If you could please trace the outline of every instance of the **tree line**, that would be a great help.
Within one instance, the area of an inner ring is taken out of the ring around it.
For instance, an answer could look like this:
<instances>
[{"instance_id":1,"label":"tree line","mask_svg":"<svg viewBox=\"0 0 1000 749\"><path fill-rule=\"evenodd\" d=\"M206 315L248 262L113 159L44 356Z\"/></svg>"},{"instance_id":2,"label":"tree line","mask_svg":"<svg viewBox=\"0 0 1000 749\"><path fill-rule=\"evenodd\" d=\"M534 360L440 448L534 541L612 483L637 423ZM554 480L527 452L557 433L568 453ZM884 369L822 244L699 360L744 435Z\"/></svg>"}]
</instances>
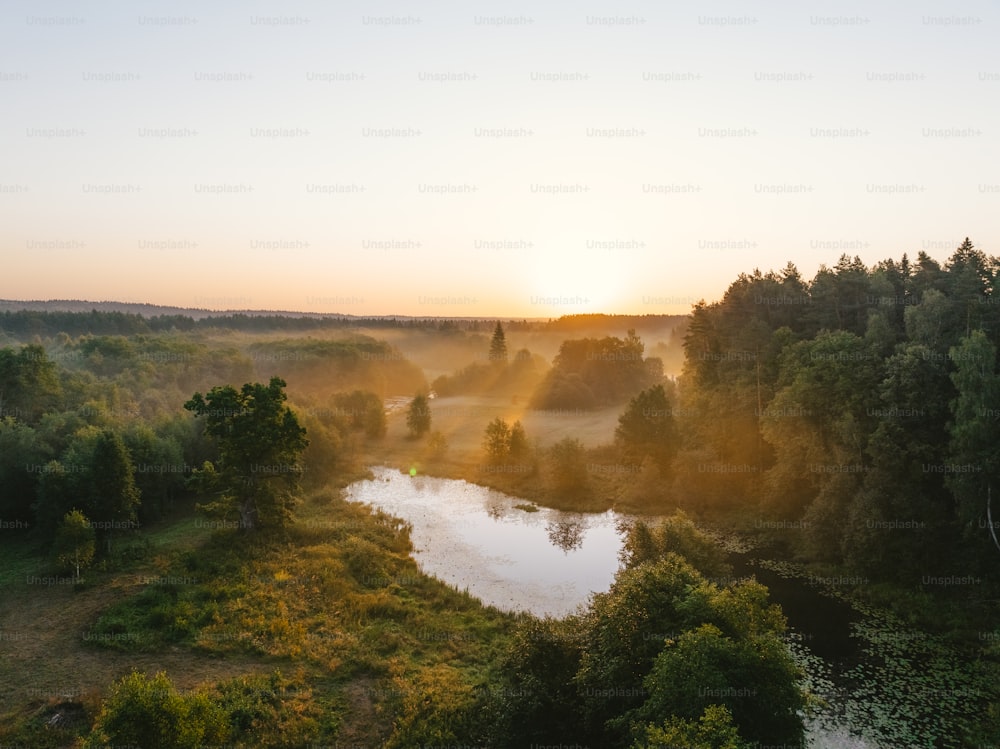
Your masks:
<instances>
[{"instance_id":1,"label":"tree line","mask_svg":"<svg viewBox=\"0 0 1000 749\"><path fill-rule=\"evenodd\" d=\"M1000 341L1000 259L983 254L967 238L943 265L921 252L915 262L886 260L871 267L845 255L807 282L791 263L781 272L741 274L717 303L695 305L685 341L685 366L670 411L679 436L678 452L670 463L673 495L693 505L794 522L799 529L796 550L813 559L844 564L884 580L912 583L954 575L972 575L988 582L999 552L989 517L1000 517L991 493L1000 488L997 446L1000 442L1000 381L996 352Z\"/></svg>"}]
</instances>

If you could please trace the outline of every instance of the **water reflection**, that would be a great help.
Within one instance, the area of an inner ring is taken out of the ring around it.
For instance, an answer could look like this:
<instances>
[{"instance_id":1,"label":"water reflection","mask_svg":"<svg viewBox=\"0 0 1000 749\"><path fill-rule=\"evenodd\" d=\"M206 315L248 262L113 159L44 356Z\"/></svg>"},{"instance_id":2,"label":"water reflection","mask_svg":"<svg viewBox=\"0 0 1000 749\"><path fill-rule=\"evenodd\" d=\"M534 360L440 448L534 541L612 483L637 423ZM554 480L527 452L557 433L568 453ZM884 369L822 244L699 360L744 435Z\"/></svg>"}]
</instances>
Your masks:
<instances>
[{"instance_id":1,"label":"water reflection","mask_svg":"<svg viewBox=\"0 0 1000 749\"><path fill-rule=\"evenodd\" d=\"M616 526L621 517L612 512L584 515L538 507L536 512L521 500L468 482L423 476L413 477L382 467L372 468L375 480L357 482L347 488L347 499L361 501L411 522L415 556L422 569L461 590L467 590L487 604L508 610L528 611L540 615L565 616L587 603L591 593L608 590L618 568L618 554L622 542Z\"/></svg>"},{"instance_id":2,"label":"water reflection","mask_svg":"<svg viewBox=\"0 0 1000 749\"><path fill-rule=\"evenodd\" d=\"M580 548L583 544L584 534L584 526L578 522L561 520L547 522L546 530L549 540L556 546L566 552Z\"/></svg>"}]
</instances>

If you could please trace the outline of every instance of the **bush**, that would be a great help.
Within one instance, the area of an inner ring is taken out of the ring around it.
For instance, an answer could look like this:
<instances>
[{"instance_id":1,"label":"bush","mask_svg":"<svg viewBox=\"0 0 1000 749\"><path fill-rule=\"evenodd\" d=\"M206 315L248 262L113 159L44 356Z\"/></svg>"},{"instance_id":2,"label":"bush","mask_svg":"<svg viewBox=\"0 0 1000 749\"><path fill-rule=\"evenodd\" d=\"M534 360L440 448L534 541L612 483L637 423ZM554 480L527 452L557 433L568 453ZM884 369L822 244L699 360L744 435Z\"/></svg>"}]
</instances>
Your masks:
<instances>
[{"instance_id":1,"label":"bush","mask_svg":"<svg viewBox=\"0 0 1000 749\"><path fill-rule=\"evenodd\" d=\"M623 566L630 568L646 562L655 562L670 552L678 554L702 574L710 578L724 577L732 571L726 560L725 551L714 541L699 530L684 512L678 510L653 529L642 521L636 521L629 529L619 555Z\"/></svg>"},{"instance_id":2,"label":"bush","mask_svg":"<svg viewBox=\"0 0 1000 749\"><path fill-rule=\"evenodd\" d=\"M84 742L84 749L99 749L108 745L155 747L159 749L193 749L209 744L218 744L226 741L229 735L226 713L203 694L180 695L164 672L160 672L151 678L134 670L114 685L109 696L103 703L91 733Z\"/></svg>"},{"instance_id":3,"label":"bush","mask_svg":"<svg viewBox=\"0 0 1000 749\"><path fill-rule=\"evenodd\" d=\"M643 737L634 743L632 749L661 749L665 747L684 747L688 749L740 749L745 745L740 742L738 733L732 722L732 716L723 705L709 705L697 722L673 717L667 720L660 726L651 724L646 727Z\"/></svg>"}]
</instances>

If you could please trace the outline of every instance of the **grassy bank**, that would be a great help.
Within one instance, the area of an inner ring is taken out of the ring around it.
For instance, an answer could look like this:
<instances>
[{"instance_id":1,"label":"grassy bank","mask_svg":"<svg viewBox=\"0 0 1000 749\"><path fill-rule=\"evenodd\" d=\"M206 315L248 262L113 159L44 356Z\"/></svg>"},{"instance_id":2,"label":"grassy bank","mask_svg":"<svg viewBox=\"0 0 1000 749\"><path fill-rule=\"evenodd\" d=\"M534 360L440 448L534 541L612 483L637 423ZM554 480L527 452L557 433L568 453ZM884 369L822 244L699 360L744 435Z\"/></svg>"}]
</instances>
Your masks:
<instances>
[{"instance_id":1,"label":"grassy bank","mask_svg":"<svg viewBox=\"0 0 1000 749\"><path fill-rule=\"evenodd\" d=\"M234 739L236 746L295 746L336 741L371 746L393 740L428 691L467 692L488 680L495 653L502 647L515 617L481 606L477 601L421 574L411 557L408 528L400 521L339 499L337 491L316 492L300 506L296 522L282 538L244 538L229 530L212 530L195 517L173 519L121 543L136 549L106 570L89 572L85 586L27 584L29 576L46 577L47 560L27 547L4 547L0 651L0 743L31 746L67 746L87 731L110 684L135 668L151 675L163 670L182 693L198 689L222 701L243 694L237 702L255 716Z\"/></svg>"}]
</instances>

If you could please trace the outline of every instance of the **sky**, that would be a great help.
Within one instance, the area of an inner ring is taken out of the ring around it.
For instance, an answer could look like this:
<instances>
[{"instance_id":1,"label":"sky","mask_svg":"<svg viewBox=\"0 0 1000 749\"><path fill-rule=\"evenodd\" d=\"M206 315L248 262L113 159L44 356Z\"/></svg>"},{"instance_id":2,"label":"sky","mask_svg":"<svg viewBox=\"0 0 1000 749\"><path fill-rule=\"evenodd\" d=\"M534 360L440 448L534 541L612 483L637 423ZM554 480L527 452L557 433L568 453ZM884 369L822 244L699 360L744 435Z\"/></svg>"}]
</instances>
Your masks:
<instances>
[{"instance_id":1,"label":"sky","mask_svg":"<svg viewBox=\"0 0 1000 749\"><path fill-rule=\"evenodd\" d=\"M86 2L6 0L0 7L0 298L113 300L214 309L276 309L368 315L547 317L578 313L683 314L699 299L716 300L741 272L780 270L791 260L807 279L846 253L869 264L923 251L943 262L966 235L987 254L1000 253L1000 2L843 3L513 2Z\"/></svg>"}]
</instances>

